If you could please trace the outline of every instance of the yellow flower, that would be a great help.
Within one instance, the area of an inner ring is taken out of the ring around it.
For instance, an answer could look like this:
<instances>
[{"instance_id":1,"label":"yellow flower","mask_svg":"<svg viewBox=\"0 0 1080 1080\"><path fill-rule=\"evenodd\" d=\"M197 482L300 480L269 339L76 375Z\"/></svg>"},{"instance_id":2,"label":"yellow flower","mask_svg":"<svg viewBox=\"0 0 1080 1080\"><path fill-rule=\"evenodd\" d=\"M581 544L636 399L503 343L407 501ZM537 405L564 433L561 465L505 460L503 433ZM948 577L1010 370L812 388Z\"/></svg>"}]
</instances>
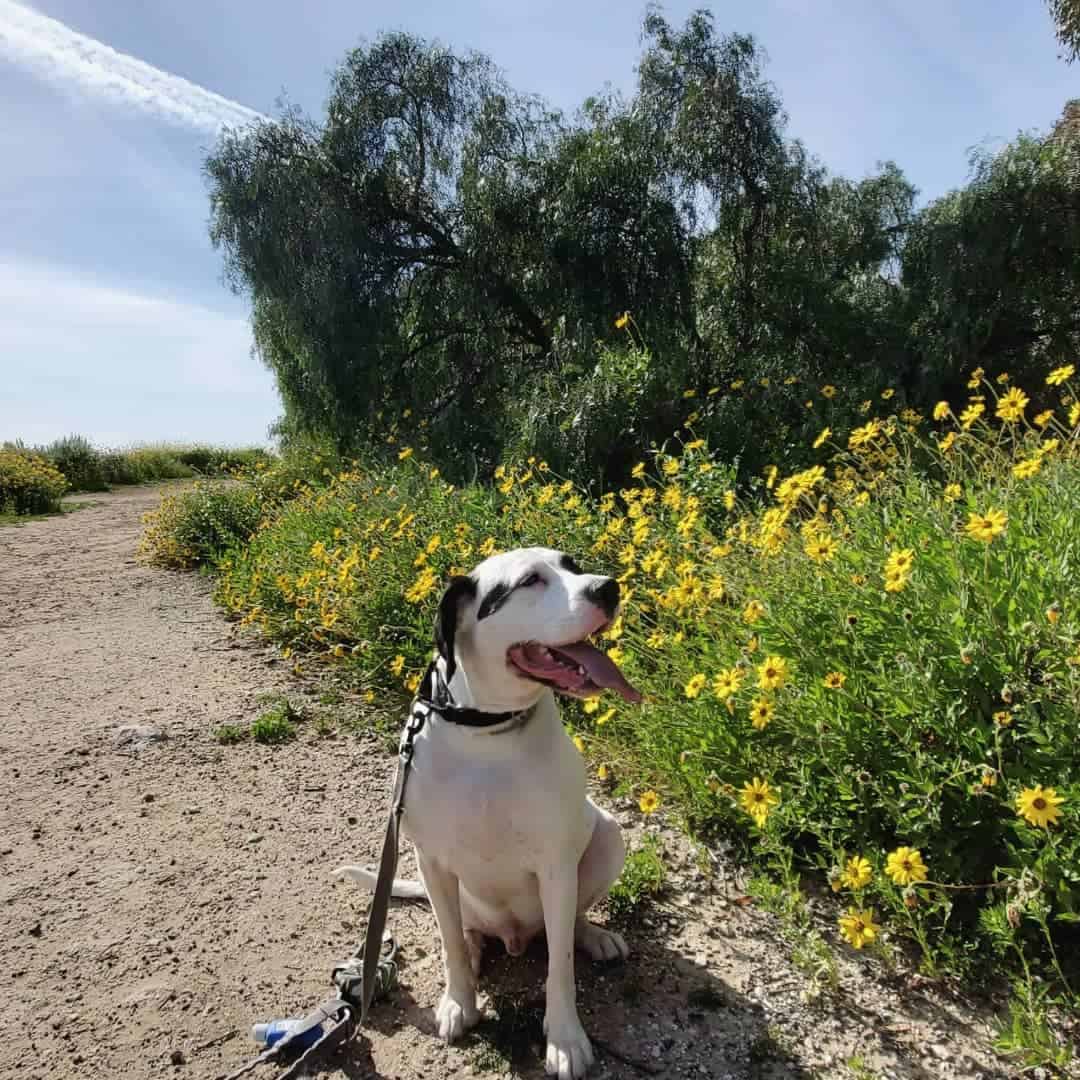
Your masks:
<instances>
[{"instance_id":1,"label":"yellow flower","mask_svg":"<svg viewBox=\"0 0 1080 1080\"><path fill-rule=\"evenodd\" d=\"M895 393L895 389L889 388L882 392L881 397L884 400L888 400L892 398Z\"/></svg>"},{"instance_id":2,"label":"yellow flower","mask_svg":"<svg viewBox=\"0 0 1080 1080\"><path fill-rule=\"evenodd\" d=\"M864 856L856 856L849 859L841 875L842 882L850 888L855 889L863 888L873 880L873 873L871 865Z\"/></svg>"},{"instance_id":3,"label":"yellow flower","mask_svg":"<svg viewBox=\"0 0 1080 1080\"><path fill-rule=\"evenodd\" d=\"M399 452L398 456L399 460L404 460L410 457L413 453L413 449L410 447L406 447Z\"/></svg>"},{"instance_id":4,"label":"yellow flower","mask_svg":"<svg viewBox=\"0 0 1080 1080\"><path fill-rule=\"evenodd\" d=\"M1062 813L1058 808L1065 800L1052 788L1043 788L1040 784L1032 788L1025 788L1016 797L1017 814L1034 826L1045 828L1057 823Z\"/></svg>"},{"instance_id":5,"label":"yellow flower","mask_svg":"<svg viewBox=\"0 0 1080 1080\"><path fill-rule=\"evenodd\" d=\"M684 390L682 395L684 399L689 399L695 397L697 393L696 389L692 388L689 388Z\"/></svg>"},{"instance_id":6,"label":"yellow flower","mask_svg":"<svg viewBox=\"0 0 1080 1080\"><path fill-rule=\"evenodd\" d=\"M1014 476L1020 479L1028 479L1035 475L1040 471L1042 464L1042 458L1038 455L1028 459L1021 460L1014 465L1012 471Z\"/></svg>"},{"instance_id":7,"label":"yellow flower","mask_svg":"<svg viewBox=\"0 0 1080 1080\"><path fill-rule=\"evenodd\" d=\"M828 399L834 398L837 393L837 388L831 384L827 384L819 390L822 396Z\"/></svg>"},{"instance_id":8,"label":"yellow flower","mask_svg":"<svg viewBox=\"0 0 1080 1080\"><path fill-rule=\"evenodd\" d=\"M881 432L881 422L875 419L855 429L849 436L848 445L850 449L857 449L871 443Z\"/></svg>"},{"instance_id":9,"label":"yellow flower","mask_svg":"<svg viewBox=\"0 0 1080 1080\"><path fill-rule=\"evenodd\" d=\"M624 652L620 647L616 646L606 650L606 654L614 663L618 664L624 657Z\"/></svg>"},{"instance_id":10,"label":"yellow flower","mask_svg":"<svg viewBox=\"0 0 1080 1080\"><path fill-rule=\"evenodd\" d=\"M987 788L995 786L997 782L997 773L990 769L985 769L980 779L980 787Z\"/></svg>"},{"instance_id":11,"label":"yellow flower","mask_svg":"<svg viewBox=\"0 0 1080 1080\"><path fill-rule=\"evenodd\" d=\"M933 410L933 420L940 421L946 419L950 413L950 407L948 401L939 401L935 406Z\"/></svg>"},{"instance_id":12,"label":"yellow flower","mask_svg":"<svg viewBox=\"0 0 1080 1080\"><path fill-rule=\"evenodd\" d=\"M993 720L1001 727L1006 727L1011 725L1013 717L1011 712L1007 710L999 710L993 713Z\"/></svg>"},{"instance_id":13,"label":"yellow flower","mask_svg":"<svg viewBox=\"0 0 1080 1080\"><path fill-rule=\"evenodd\" d=\"M625 328L627 326L630 319L630 312L625 311L615 319L615 327L620 330Z\"/></svg>"},{"instance_id":14,"label":"yellow flower","mask_svg":"<svg viewBox=\"0 0 1080 1080\"><path fill-rule=\"evenodd\" d=\"M846 915L839 918L839 927L843 935L855 949L861 949L875 939L881 927L875 920L875 913L873 909L865 909L861 910L855 907L850 907Z\"/></svg>"},{"instance_id":15,"label":"yellow flower","mask_svg":"<svg viewBox=\"0 0 1080 1080\"><path fill-rule=\"evenodd\" d=\"M648 815L654 813L660 804L660 797L654 790L648 790L641 795L639 799L639 807L642 813Z\"/></svg>"},{"instance_id":16,"label":"yellow flower","mask_svg":"<svg viewBox=\"0 0 1080 1080\"><path fill-rule=\"evenodd\" d=\"M780 803L778 792L771 789L769 784L758 777L754 777L752 781L745 784L741 793L740 801L744 811L750 815L759 827L763 826L772 808Z\"/></svg>"},{"instance_id":17,"label":"yellow flower","mask_svg":"<svg viewBox=\"0 0 1080 1080\"><path fill-rule=\"evenodd\" d=\"M1037 414L1033 419L1033 423L1041 429L1045 428L1053 418L1053 409L1047 409Z\"/></svg>"},{"instance_id":18,"label":"yellow flower","mask_svg":"<svg viewBox=\"0 0 1080 1080\"><path fill-rule=\"evenodd\" d=\"M736 391L742 388L745 383L745 379L735 379L730 385L730 390Z\"/></svg>"},{"instance_id":19,"label":"yellow flower","mask_svg":"<svg viewBox=\"0 0 1080 1080\"><path fill-rule=\"evenodd\" d=\"M667 458L662 465L662 470L665 475L671 476L677 473L680 468L680 460L673 458Z\"/></svg>"},{"instance_id":20,"label":"yellow flower","mask_svg":"<svg viewBox=\"0 0 1080 1080\"><path fill-rule=\"evenodd\" d=\"M597 779L603 782L608 780L609 772L607 764L601 764L597 769L596 773Z\"/></svg>"},{"instance_id":21,"label":"yellow flower","mask_svg":"<svg viewBox=\"0 0 1080 1080\"><path fill-rule=\"evenodd\" d=\"M754 700L751 705L750 713L750 717L752 725L756 730L762 730L769 724L773 717L774 713L774 708L770 701L763 696Z\"/></svg>"},{"instance_id":22,"label":"yellow flower","mask_svg":"<svg viewBox=\"0 0 1080 1080\"><path fill-rule=\"evenodd\" d=\"M411 693L415 693L420 683L421 676L420 676L419 672L415 672L407 678L404 684L406 689Z\"/></svg>"},{"instance_id":23,"label":"yellow flower","mask_svg":"<svg viewBox=\"0 0 1080 1080\"><path fill-rule=\"evenodd\" d=\"M954 502L962 497L962 490L959 484L955 483L950 483L943 489L943 498L949 502Z\"/></svg>"},{"instance_id":24,"label":"yellow flower","mask_svg":"<svg viewBox=\"0 0 1080 1080\"><path fill-rule=\"evenodd\" d=\"M805 546L804 551L815 562L822 563L830 561L838 550L839 544L834 538L825 534L820 534L811 538Z\"/></svg>"},{"instance_id":25,"label":"yellow flower","mask_svg":"<svg viewBox=\"0 0 1080 1080\"><path fill-rule=\"evenodd\" d=\"M580 753L584 754L585 750L585 746L583 738L579 735L575 735L572 740L574 745Z\"/></svg>"},{"instance_id":26,"label":"yellow flower","mask_svg":"<svg viewBox=\"0 0 1080 1080\"><path fill-rule=\"evenodd\" d=\"M1023 418L1024 411L1030 399L1018 388L1013 387L999 400L996 410L996 416L1005 422L1012 423Z\"/></svg>"},{"instance_id":27,"label":"yellow flower","mask_svg":"<svg viewBox=\"0 0 1080 1080\"><path fill-rule=\"evenodd\" d=\"M977 367L973 372L967 384L969 389L977 389L985 374L983 367Z\"/></svg>"},{"instance_id":28,"label":"yellow flower","mask_svg":"<svg viewBox=\"0 0 1080 1080\"><path fill-rule=\"evenodd\" d=\"M584 703L583 710L586 714L591 714L597 711L599 707L599 698L591 698Z\"/></svg>"},{"instance_id":29,"label":"yellow flower","mask_svg":"<svg viewBox=\"0 0 1080 1080\"><path fill-rule=\"evenodd\" d=\"M889 570L887 569L885 573L884 588L886 592L893 593L897 593L901 591L906 587L910 580L910 573L897 570Z\"/></svg>"},{"instance_id":30,"label":"yellow flower","mask_svg":"<svg viewBox=\"0 0 1080 1080\"><path fill-rule=\"evenodd\" d=\"M686 684L684 690L685 696L689 699L693 699L699 696L707 681L706 676L702 673L697 673Z\"/></svg>"},{"instance_id":31,"label":"yellow flower","mask_svg":"<svg viewBox=\"0 0 1080 1080\"><path fill-rule=\"evenodd\" d=\"M825 427L813 442L813 449L818 449L831 437L832 433L830 427Z\"/></svg>"},{"instance_id":32,"label":"yellow flower","mask_svg":"<svg viewBox=\"0 0 1080 1080\"><path fill-rule=\"evenodd\" d=\"M1053 370L1047 375L1046 380L1047 385L1059 385L1065 382L1074 375L1075 369L1074 364L1067 364Z\"/></svg>"},{"instance_id":33,"label":"yellow flower","mask_svg":"<svg viewBox=\"0 0 1080 1080\"><path fill-rule=\"evenodd\" d=\"M635 465L631 471L631 476L636 479L640 479L644 476L646 467L644 462L640 462Z\"/></svg>"},{"instance_id":34,"label":"yellow flower","mask_svg":"<svg viewBox=\"0 0 1080 1080\"><path fill-rule=\"evenodd\" d=\"M984 515L973 513L969 514L969 519L964 528L965 533L971 538L987 543L991 541L1005 530L1008 520L1007 516L1003 511L991 509Z\"/></svg>"},{"instance_id":35,"label":"yellow flower","mask_svg":"<svg viewBox=\"0 0 1080 1080\"><path fill-rule=\"evenodd\" d=\"M610 708L601 715L596 718L595 722L597 726L601 726L611 720L616 715L616 708Z\"/></svg>"},{"instance_id":36,"label":"yellow flower","mask_svg":"<svg viewBox=\"0 0 1080 1080\"><path fill-rule=\"evenodd\" d=\"M389 666L391 672L394 677L400 676L405 664L405 656L398 654L391 662Z\"/></svg>"},{"instance_id":37,"label":"yellow flower","mask_svg":"<svg viewBox=\"0 0 1080 1080\"><path fill-rule=\"evenodd\" d=\"M1045 614L1048 621L1052 625L1056 625L1060 618L1060 606L1055 603L1046 609Z\"/></svg>"},{"instance_id":38,"label":"yellow flower","mask_svg":"<svg viewBox=\"0 0 1080 1080\"><path fill-rule=\"evenodd\" d=\"M927 880L928 872L918 849L913 849L906 846L901 846L887 856L886 871L895 884L903 886Z\"/></svg>"},{"instance_id":39,"label":"yellow flower","mask_svg":"<svg viewBox=\"0 0 1080 1080\"><path fill-rule=\"evenodd\" d=\"M768 657L757 669L758 675L758 685L762 690L771 691L778 690L785 685L788 674L788 667L787 662L783 657L773 655Z\"/></svg>"},{"instance_id":40,"label":"yellow flower","mask_svg":"<svg viewBox=\"0 0 1080 1080\"><path fill-rule=\"evenodd\" d=\"M891 572L897 573L909 574L913 567L914 557L914 553L913 549L903 549L891 552L886 562L885 571L887 575Z\"/></svg>"},{"instance_id":41,"label":"yellow flower","mask_svg":"<svg viewBox=\"0 0 1080 1080\"><path fill-rule=\"evenodd\" d=\"M720 699L724 700L736 694L740 688L743 676L741 671L737 668L731 668L721 672L714 678L713 689L715 696Z\"/></svg>"},{"instance_id":42,"label":"yellow flower","mask_svg":"<svg viewBox=\"0 0 1080 1080\"><path fill-rule=\"evenodd\" d=\"M744 608L742 615L743 621L749 624L753 624L761 620L766 615L766 610L763 604L757 600L750 600Z\"/></svg>"},{"instance_id":43,"label":"yellow flower","mask_svg":"<svg viewBox=\"0 0 1080 1080\"><path fill-rule=\"evenodd\" d=\"M842 689L846 680L846 675L838 671L831 671L823 678L823 687L830 689Z\"/></svg>"},{"instance_id":44,"label":"yellow flower","mask_svg":"<svg viewBox=\"0 0 1080 1080\"><path fill-rule=\"evenodd\" d=\"M1070 408L1068 416L1068 421L1070 426L1074 427L1080 424L1080 402L1075 402Z\"/></svg>"},{"instance_id":45,"label":"yellow flower","mask_svg":"<svg viewBox=\"0 0 1080 1080\"><path fill-rule=\"evenodd\" d=\"M985 411L985 405L980 402L976 402L965 408L960 417L962 427L966 430L970 428L975 422Z\"/></svg>"},{"instance_id":46,"label":"yellow flower","mask_svg":"<svg viewBox=\"0 0 1080 1080\"><path fill-rule=\"evenodd\" d=\"M735 506L736 498L734 491L730 490L724 492L723 500L725 508L729 512L733 510Z\"/></svg>"},{"instance_id":47,"label":"yellow flower","mask_svg":"<svg viewBox=\"0 0 1080 1080\"><path fill-rule=\"evenodd\" d=\"M939 442L939 448L943 453L947 453L953 446L956 440L956 432L950 432Z\"/></svg>"}]
</instances>

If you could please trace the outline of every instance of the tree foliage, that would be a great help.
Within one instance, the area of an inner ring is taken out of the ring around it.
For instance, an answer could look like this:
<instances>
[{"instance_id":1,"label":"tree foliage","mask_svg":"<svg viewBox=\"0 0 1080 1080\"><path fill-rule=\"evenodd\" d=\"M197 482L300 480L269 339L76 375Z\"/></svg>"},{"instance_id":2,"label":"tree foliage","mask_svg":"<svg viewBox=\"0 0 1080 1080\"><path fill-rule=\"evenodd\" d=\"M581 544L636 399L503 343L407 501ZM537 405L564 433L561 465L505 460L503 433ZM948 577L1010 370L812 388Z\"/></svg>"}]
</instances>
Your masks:
<instances>
[{"instance_id":1,"label":"tree foliage","mask_svg":"<svg viewBox=\"0 0 1080 1080\"><path fill-rule=\"evenodd\" d=\"M892 162L859 181L830 176L805 147L785 136L786 118L752 37L718 33L710 14L697 11L679 28L651 9L643 23L643 50L633 93L596 95L569 117L512 90L487 57L453 52L407 34L389 34L349 53L333 77L325 119L319 124L294 111L225 137L208 160L214 240L223 250L232 282L252 296L256 340L286 403L282 431L330 436L342 449L383 443L395 420L408 413L446 469L486 470L508 445L533 446L566 471L618 478L651 440L663 440L679 421L682 391L710 397L700 421L728 457L750 468L797 445L807 384L832 382L867 391L895 384L914 404L972 363L1025 365L1075 346L1077 295L1077 139L1023 137L999 156L977 158L970 185L918 211L915 189ZM635 314L636 348L618 347L611 321L625 309ZM732 384L751 377L775 388L754 404L728 394Z\"/></svg>"},{"instance_id":2,"label":"tree foliage","mask_svg":"<svg viewBox=\"0 0 1080 1080\"><path fill-rule=\"evenodd\" d=\"M1050 13L1055 25L1057 40L1064 50L1063 58L1071 63L1080 58L1080 2L1076 0L1047 0Z\"/></svg>"}]
</instances>

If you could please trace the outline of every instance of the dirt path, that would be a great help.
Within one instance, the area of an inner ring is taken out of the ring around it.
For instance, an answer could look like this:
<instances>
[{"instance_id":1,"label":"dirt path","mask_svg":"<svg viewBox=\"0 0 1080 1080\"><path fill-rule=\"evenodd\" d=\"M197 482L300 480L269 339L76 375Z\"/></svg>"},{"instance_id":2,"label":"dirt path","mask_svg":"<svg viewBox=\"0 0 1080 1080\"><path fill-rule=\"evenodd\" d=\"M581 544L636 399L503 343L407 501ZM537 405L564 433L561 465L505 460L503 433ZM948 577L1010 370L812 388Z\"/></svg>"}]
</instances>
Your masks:
<instances>
[{"instance_id":1,"label":"dirt path","mask_svg":"<svg viewBox=\"0 0 1080 1080\"><path fill-rule=\"evenodd\" d=\"M0 975L0 1077L221 1078L254 1052L248 1032L254 1020L293 1015L324 997L330 966L348 952L362 928L366 897L354 887L331 883L328 871L341 861L373 861L394 759L377 739L346 734L323 738L309 724L298 741L282 747L219 746L210 735L223 722L249 723L266 691L303 695L269 651L235 637L212 604L205 579L142 568L133 559L142 513L156 504L161 490L141 488L93 498L94 505L69 516L0 529L0 906L5 965ZM789 962L772 917L737 902L741 893L722 872L703 878L683 841L669 832L670 897L627 929L633 956L623 968L598 970L581 960L578 977L583 1021L600 1046L596 1077L988 1077L1001 1075L990 1063L982 1020L961 1002L874 980L855 959L842 959L838 992L804 1003L807 976ZM431 1034L439 965L434 923L425 907L395 906L389 919L402 944L402 986L376 1013L373 1027L319 1075L345 1078L543 1075L538 1063L544 960L542 943L523 961L509 961L494 947L483 987L500 1015L459 1047L446 1049ZM626 824L639 828L638 815L621 808Z\"/></svg>"}]
</instances>

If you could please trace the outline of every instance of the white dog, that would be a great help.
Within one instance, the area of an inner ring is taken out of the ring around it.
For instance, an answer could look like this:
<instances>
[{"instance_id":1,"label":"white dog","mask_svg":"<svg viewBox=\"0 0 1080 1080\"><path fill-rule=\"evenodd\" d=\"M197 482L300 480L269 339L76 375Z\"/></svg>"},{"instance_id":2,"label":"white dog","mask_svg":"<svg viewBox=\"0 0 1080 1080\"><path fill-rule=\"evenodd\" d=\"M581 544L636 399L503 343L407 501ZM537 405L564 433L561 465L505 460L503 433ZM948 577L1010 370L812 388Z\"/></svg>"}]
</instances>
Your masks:
<instances>
[{"instance_id":1,"label":"white dog","mask_svg":"<svg viewBox=\"0 0 1080 1080\"><path fill-rule=\"evenodd\" d=\"M581 1078L593 1061L593 1050L577 1014L574 968L574 945L598 961L627 957L628 950L622 936L589 923L584 913L604 896L621 871L626 853L618 822L586 797L583 759L564 731L552 691L584 699L610 687L631 702L642 698L605 654L585 640L608 625L618 611L619 587L614 579L583 573L569 556L547 548L530 548L490 557L466 577L455 577L442 600L436 634L435 681L442 680L454 706L431 715L417 737L402 823L415 846L422 883L395 881L394 895L430 898L442 940L446 987L436 1011L440 1036L451 1042L480 1020L476 983L484 937L500 938L511 955L519 955L540 930L546 933L549 959L546 993L547 1073L566 1080ZM374 886L374 873L349 865L336 872ZM467 726L483 714L507 714L489 726Z\"/></svg>"}]
</instances>

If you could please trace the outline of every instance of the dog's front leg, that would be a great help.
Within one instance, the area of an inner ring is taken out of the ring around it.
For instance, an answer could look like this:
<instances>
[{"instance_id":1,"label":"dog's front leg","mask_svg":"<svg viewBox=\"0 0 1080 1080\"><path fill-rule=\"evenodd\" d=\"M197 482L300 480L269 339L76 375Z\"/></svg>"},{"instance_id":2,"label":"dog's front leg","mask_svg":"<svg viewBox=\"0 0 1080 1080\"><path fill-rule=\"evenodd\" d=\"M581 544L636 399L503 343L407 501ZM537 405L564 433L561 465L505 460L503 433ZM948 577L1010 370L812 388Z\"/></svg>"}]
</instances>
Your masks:
<instances>
[{"instance_id":1,"label":"dog's front leg","mask_svg":"<svg viewBox=\"0 0 1080 1080\"><path fill-rule=\"evenodd\" d=\"M580 1080L594 1060L591 1044L580 1022L577 1011L574 966L574 930L578 899L577 866L571 865L550 868L539 875L539 888L543 911L549 957L544 1028L547 1035L546 1072L563 1080Z\"/></svg>"},{"instance_id":2,"label":"dog's front leg","mask_svg":"<svg viewBox=\"0 0 1080 1080\"><path fill-rule=\"evenodd\" d=\"M456 876L442 869L417 849L419 869L436 918L442 942L446 987L436 1011L440 1037L451 1043L477 1023L481 1015L477 1007L475 979L467 951L462 924L459 881Z\"/></svg>"}]
</instances>

